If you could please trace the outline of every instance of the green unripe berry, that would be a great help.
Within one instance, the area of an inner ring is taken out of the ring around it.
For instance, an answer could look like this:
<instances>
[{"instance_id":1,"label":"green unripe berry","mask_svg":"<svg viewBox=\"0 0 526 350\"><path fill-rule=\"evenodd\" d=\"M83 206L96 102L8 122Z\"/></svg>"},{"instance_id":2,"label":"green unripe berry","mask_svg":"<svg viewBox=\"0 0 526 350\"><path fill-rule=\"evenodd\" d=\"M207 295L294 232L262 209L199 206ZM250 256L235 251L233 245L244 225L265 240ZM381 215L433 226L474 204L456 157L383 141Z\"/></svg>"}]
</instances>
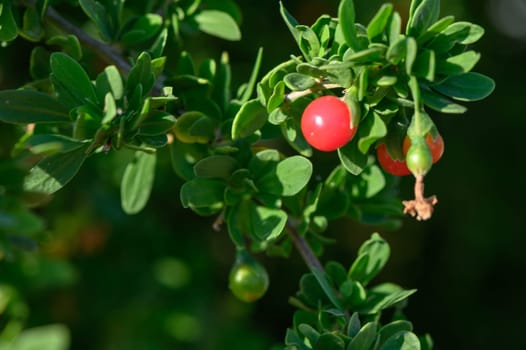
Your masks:
<instances>
[{"instance_id":1,"label":"green unripe berry","mask_svg":"<svg viewBox=\"0 0 526 350\"><path fill-rule=\"evenodd\" d=\"M430 150L423 137L411 140L412 143L406 154L406 160L407 166L414 176L421 175L426 175L429 170L430 170L433 163L433 159L432 154Z\"/></svg>"},{"instance_id":2,"label":"green unripe berry","mask_svg":"<svg viewBox=\"0 0 526 350\"><path fill-rule=\"evenodd\" d=\"M230 272L229 279L229 287L233 294L239 299L245 302L251 302L255 301L263 296L268 288L269 284L269 277L266 269L244 250L242 251L238 251L236 260Z\"/></svg>"}]
</instances>

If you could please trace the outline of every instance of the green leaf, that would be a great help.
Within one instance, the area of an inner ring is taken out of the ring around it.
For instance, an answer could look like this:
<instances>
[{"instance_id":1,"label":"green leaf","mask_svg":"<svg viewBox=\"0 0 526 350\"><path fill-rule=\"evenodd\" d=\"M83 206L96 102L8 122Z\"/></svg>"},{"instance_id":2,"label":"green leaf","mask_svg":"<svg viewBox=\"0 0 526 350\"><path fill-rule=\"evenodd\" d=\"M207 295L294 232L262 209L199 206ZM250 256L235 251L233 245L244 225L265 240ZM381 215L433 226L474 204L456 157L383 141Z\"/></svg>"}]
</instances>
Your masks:
<instances>
[{"instance_id":1,"label":"green leaf","mask_svg":"<svg viewBox=\"0 0 526 350\"><path fill-rule=\"evenodd\" d=\"M153 55L151 63L153 73L155 78L159 78L162 74L164 70L167 61L167 57L165 56L160 57L156 58L153 58L154 56ZM155 99L168 97L173 99L171 100L173 100L177 99L173 95L173 86L164 86L162 90L162 96L157 96L152 98Z\"/></svg>"},{"instance_id":2,"label":"green leaf","mask_svg":"<svg viewBox=\"0 0 526 350\"><path fill-rule=\"evenodd\" d=\"M158 110L153 110L147 114L146 119L140 124L139 129L139 134L141 135L154 136L158 135L165 134L175 126L176 120L174 116L166 112Z\"/></svg>"},{"instance_id":3,"label":"green leaf","mask_svg":"<svg viewBox=\"0 0 526 350\"><path fill-rule=\"evenodd\" d=\"M376 85L380 87L389 87L395 85L398 80L398 79L396 76L392 75L382 75L375 83Z\"/></svg>"},{"instance_id":4,"label":"green leaf","mask_svg":"<svg viewBox=\"0 0 526 350\"><path fill-rule=\"evenodd\" d=\"M344 58L345 62L351 62L355 64L362 64L374 62L383 60L386 52L386 48L382 47L373 47L371 48L365 49L349 55Z\"/></svg>"},{"instance_id":5,"label":"green leaf","mask_svg":"<svg viewBox=\"0 0 526 350\"><path fill-rule=\"evenodd\" d=\"M421 4L423 0L411 0L410 4L409 15L410 20L414 15L416 11L416 10L420 4Z\"/></svg>"},{"instance_id":6,"label":"green leaf","mask_svg":"<svg viewBox=\"0 0 526 350\"><path fill-rule=\"evenodd\" d=\"M230 238L236 247L237 248L245 248L245 242L244 235L250 230L245 227L247 227L248 215L245 209L249 206L243 204L247 203L246 201L239 204L240 205L228 206L226 209L225 219L229 235Z\"/></svg>"},{"instance_id":7,"label":"green leaf","mask_svg":"<svg viewBox=\"0 0 526 350\"><path fill-rule=\"evenodd\" d=\"M46 43L48 45L55 45L59 46L69 55L76 60L80 60L82 57L82 48L78 38L74 35L68 34L70 35L56 35L47 40Z\"/></svg>"},{"instance_id":8,"label":"green leaf","mask_svg":"<svg viewBox=\"0 0 526 350\"><path fill-rule=\"evenodd\" d=\"M70 95L78 105L82 105L87 102L92 103L97 105L99 102L93 85L87 73L78 62L66 54L57 52L51 54L50 63L52 74L61 87L67 90Z\"/></svg>"},{"instance_id":9,"label":"green leaf","mask_svg":"<svg viewBox=\"0 0 526 350\"><path fill-rule=\"evenodd\" d=\"M4 90L0 92L0 120L9 123L59 123L70 122L69 111L55 99L46 94L31 90Z\"/></svg>"},{"instance_id":10,"label":"green leaf","mask_svg":"<svg viewBox=\"0 0 526 350\"><path fill-rule=\"evenodd\" d=\"M355 27L355 11L354 4L353 0L341 0L338 10L339 27L347 44L353 51L357 52L362 48L358 39Z\"/></svg>"},{"instance_id":11,"label":"green leaf","mask_svg":"<svg viewBox=\"0 0 526 350\"><path fill-rule=\"evenodd\" d=\"M436 62L435 55L434 51L425 49L416 57L413 68L413 73L415 76L427 79L429 81L433 81L435 78Z\"/></svg>"},{"instance_id":12,"label":"green leaf","mask_svg":"<svg viewBox=\"0 0 526 350\"><path fill-rule=\"evenodd\" d=\"M248 101L252 95L254 91L255 87L257 83L257 79L261 64L262 60L263 52L263 47L259 47L258 51L254 65L248 82L243 92L242 96L239 98L242 103L244 103Z\"/></svg>"},{"instance_id":13,"label":"green leaf","mask_svg":"<svg viewBox=\"0 0 526 350\"><path fill-rule=\"evenodd\" d=\"M355 337L353 337L346 350L367 350L371 349L377 338L377 322L368 322L362 327Z\"/></svg>"},{"instance_id":14,"label":"green leaf","mask_svg":"<svg viewBox=\"0 0 526 350\"><path fill-rule=\"evenodd\" d=\"M44 48L40 46L36 46L31 50L30 63L30 69L29 67L31 77L35 80L48 79L50 72L49 62L50 56L50 52Z\"/></svg>"},{"instance_id":15,"label":"green leaf","mask_svg":"<svg viewBox=\"0 0 526 350\"><path fill-rule=\"evenodd\" d=\"M363 243L358 252L358 256L352 265L349 271L349 277L354 280L360 282L365 285L381 271L389 258L390 252L389 244L377 233L373 233L370 239Z\"/></svg>"},{"instance_id":16,"label":"green leaf","mask_svg":"<svg viewBox=\"0 0 526 350\"><path fill-rule=\"evenodd\" d=\"M347 335L351 337L355 337L358 332L359 332L361 327L361 323L359 318L359 314L356 312L354 312L351 317L348 324L347 331Z\"/></svg>"},{"instance_id":17,"label":"green leaf","mask_svg":"<svg viewBox=\"0 0 526 350\"><path fill-rule=\"evenodd\" d=\"M337 295L335 290L328 280L326 275L324 271L320 270L315 267L311 267L311 271L314 276L315 277L324 293L334 306L340 310L344 310L345 309Z\"/></svg>"},{"instance_id":18,"label":"green leaf","mask_svg":"<svg viewBox=\"0 0 526 350\"><path fill-rule=\"evenodd\" d=\"M389 283L384 283L370 289L368 293L366 302L359 310L360 313L365 314L376 314L387 308L391 307L400 302L403 301L416 292L416 289L409 290L405 290L395 284Z\"/></svg>"},{"instance_id":19,"label":"green leaf","mask_svg":"<svg viewBox=\"0 0 526 350\"><path fill-rule=\"evenodd\" d=\"M236 115L233 121L231 135L232 139L248 137L264 126L268 118L268 114L266 108L262 105L258 99L253 99L243 104L241 108Z\"/></svg>"},{"instance_id":20,"label":"green leaf","mask_svg":"<svg viewBox=\"0 0 526 350\"><path fill-rule=\"evenodd\" d=\"M293 37L298 45L299 45L300 41L300 34L296 27L298 24L297 20L287 11L282 2L282 1L279 2L280 6L280 13L282 17Z\"/></svg>"},{"instance_id":21,"label":"green leaf","mask_svg":"<svg viewBox=\"0 0 526 350\"><path fill-rule=\"evenodd\" d=\"M359 175L363 170L366 167L368 158L366 154L362 153L358 148L357 143L357 139L356 137L348 143L343 147L338 150L338 155L341 163L347 171L354 175Z\"/></svg>"},{"instance_id":22,"label":"green leaf","mask_svg":"<svg viewBox=\"0 0 526 350\"><path fill-rule=\"evenodd\" d=\"M286 75L284 81L288 88L294 91L300 91L309 89L317 83L316 79L308 75L293 72Z\"/></svg>"},{"instance_id":23,"label":"green leaf","mask_svg":"<svg viewBox=\"0 0 526 350\"><path fill-rule=\"evenodd\" d=\"M321 334L310 325L305 323L303 323L298 325L298 331L302 333L309 341L311 344L315 344L318 340Z\"/></svg>"},{"instance_id":24,"label":"green leaf","mask_svg":"<svg viewBox=\"0 0 526 350\"><path fill-rule=\"evenodd\" d=\"M176 75L194 75L195 73L195 68L194 61L191 54L187 51L183 51L179 56L179 58L177 61L177 69L175 72Z\"/></svg>"},{"instance_id":25,"label":"green leaf","mask_svg":"<svg viewBox=\"0 0 526 350\"><path fill-rule=\"evenodd\" d=\"M442 18L429 27L426 32L419 37L418 37L417 41L418 45L420 45L424 44L431 39L432 39L445 29L452 23L454 22L454 16L447 16Z\"/></svg>"},{"instance_id":26,"label":"green leaf","mask_svg":"<svg viewBox=\"0 0 526 350\"><path fill-rule=\"evenodd\" d=\"M405 64L406 72L409 76L410 75L412 74L413 65L416 59L418 51L418 47L415 39L410 37L408 37L406 43L406 50L407 48L405 61L406 65Z\"/></svg>"},{"instance_id":27,"label":"green leaf","mask_svg":"<svg viewBox=\"0 0 526 350\"><path fill-rule=\"evenodd\" d=\"M249 215L252 234L258 239L264 241L274 240L280 236L284 229L288 218L287 214L283 210L279 209L270 208L263 206L251 205Z\"/></svg>"},{"instance_id":28,"label":"green leaf","mask_svg":"<svg viewBox=\"0 0 526 350\"><path fill-rule=\"evenodd\" d=\"M461 101L477 101L485 98L491 94L495 88L495 83L491 78L478 73L471 72L460 75L452 76L437 84L432 85L432 89L452 98Z\"/></svg>"},{"instance_id":29,"label":"green leaf","mask_svg":"<svg viewBox=\"0 0 526 350\"><path fill-rule=\"evenodd\" d=\"M239 166L239 165L236 159L232 157L224 155L212 155L212 156L202 159L194 165L194 172L197 177L208 178L220 178L225 179L229 178L232 174Z\"/></svg>"},{"instance_id":30,"label":"green leaf","mask_svg":"<svg viewBox=\"0 0 526 350\"><path fill-rule=\"evenodd\" d=\"M378 37L382 35L386 28L390 18L393 11L393 4L383 4L369 23L367 27L367 34L369 38L372 42L380 41Z\"/></svg>"},{"instance_id":31,"label":"green leaf","mask_svg":"<svg viewBox=\"0 0 526 350\"><path fill-rule=\"evenodd\" d=\"M18 31L17 25L12 13L11 6L11 1L7 2L3 2L0 6L0 42L9 41L13 40L17 37Z\"/></svg>"},{"instance_id":32,"label":"green leaf","mask_svg":"<svg viewBox=\"0 0 526 350\"><path fill-rule=\"evenodd\" d=\"M426 335L419 336L420 346L421 344L421 350L433 350L434 346L434 343L432 337L428 334L424 334Z\"/></svg>"},{"instance_id":33,"label":"green leaf","mask_svg":"<svg viewBox=\"0 0 526 350\"><path fill-rule=\"evenodd\" d=\"M332 62L328 64L321 67L326 73L322 79L328 83L332 83L337 84L343 87L348 87L352 85L353 75L353 70L349 68L352 65L345 63L342 64L336 61L337 62Z\"/></svg>"},{"instance_id":34,"label":"green leaf","mask_svg":"<svg viewBox=\"0 0 526 350\"><path fill-rule=\"evenodd\" d=\"M139 43L144 42L156 36L159 32L162 26L163 22L163 18L157 14L149 13L133 19L131 20L133 21L129 29L124 32L121 37L121 41L124 45L133 46Z\"/></svg>"},{"instance_id":35,"label":"green leaf","mask_svg":"<svg viewBox=\"0 0 526 350\"><path fill-rule=\"evenodd\" d=\"M241 32L235 20L227 13L216 10L202 10L194 18L198 26L199 30L206 33L220 38L226 40L233 41L237 41L241 39Z\"/></svg>"},{"instance_id":36,"label":"green leaf","mask_svg":"<svg viewBox=\"0 0 526 350\"><path fill-rule=\"evenodd\" d=\"M380 338L380 346L387 340L394 335L402 331L412 332L413 328L412 323L408 321L404 320L396 320L382 327L379 332Z\"/></svg>"},{"instance_id":37,"label":"green leaf","mask_svg":"<svg viewBox=\"0 0 526 350\"><path fill-rule=\"evenodd\" d=\"M32 7L25 8L23 19L23 24L19 34L26 39L33 42L40 41L44 35L44 31L41 24L40 19L40 15L38 14L36 9Z\"/></svg>"},{"instance_id":38,"label":"green leaf","mask_svg":"<svg viewBox=\"0 0 526 350\"><path fill-rule=\"evenodd\" d=\"M364 198L368 199L373 197L381 191L385 187L386 183L385 177L379 167L375 165L367 166L361 174L358 181L352 185L352 193L353 197L358 198Z\"/></svg>"},{"instance_id":39,"label":"green leaf","mask_svg":"<svg viewBox=\"0 0 526 350\"><path fill-rule=\"evenodd\" d=\"M54 325L49 325L26 329L17 336L10 345L9 349L24 350L32 350L36 349L43 350L66 350L69 348L70 340L70 335L68 329L63 325L58 324Z\"/></svg>"},{"instance_id":40,"label":"green leaf","mask_svg":"<svg viewBox=\"0 0 526 350\"><path fill-rule=\"evenodd\" d=\"M111 65L106 67L103 72L99 74L96 80L96 88L99 99L103 99L107 92L111 92L115 100L117 101L121 100L124 94L124 89L122 79L120 74L118 70L115 66Z\"/></svg>"},{"instance_id":41,"label":"green leaf","mask_svg":"<svg viewBox=\"0 0 526 350\"><path fill-rule=\"evenodd\" d=\"M467 108L461 105L455 103L447 98L428 89L422 87L421 94L424 104L437 111L448 114L461 114L466 112Z\"/></svg>"},{"instance_id":42,"label":"green leaf","mask_svg":"<svg viewBox=\"0 0 526 350\"><path fill-rule=\"evenodd\" d=\"M167 41L168 37L168 30L167 28L163 28L161 32L159 34L154 42L149 49L149 53L151 54L152 58L160 58L162 55L166 46Z\"/></svg>"},{"instance_id":43,"label":"green leaf","mask_svg":"<svg viewBox=\"0 0 526 350\"><path fill-rule=\"evenodd\" d=\"M53 155L45 158L35 165L29 172L24 181L24 188L26 191L39 192L47 194L51 194L57 191L67 184L76 174L86 158L85 152L89 146L87 144L70 152Z\"/></svg>"},{"instance_id":44,"label":"green leaf","mask_svg":"<svg viewBox=\"0 0 526 350\"><path fill-rule=\"evenodd\" d=\"M438 53L445 53L452 49L457 44L461 44L466 45L474 43L480 39L484 34L484 28L478 25L467 22L456 22L451 24L445 29L436 35L432 41L427 45Z\"/></svg>"},{"instance_id":45,"label":"green leaf","mask_svg":"<svg viewBox=\"0 0 526 350\"><path fill-rule=\"evenodd\" d=\"M291 329L287 329L285 339L285 343L288 347L285 349L296 350L311 350L312 348L307 346L301 338L292 330Z\"/></svg>"},{"instance_id":46,"label":"green leaf","mask_svg":"<svg viewBox=\"0 0 526 350\"><path fill-rule=\"evenodd\" d=\"M420 343L418 337L414 333L406 331L402 331L395 334L388 339L380 348L380 350L420 350L421 348Z\"/></svg>"},{"instance_id":47,"label":"green leaf","mask_svg":"<svg viewBox=\"0 0 526 350\"><path fill-rule=\"evenodd\" d=\"M217 104L223 111L227 109L230 101L231 78L231 70L229 62L229 57L227 53L223 52L220 59L213 82L214 87L212 96L214 100Z\"/></svg>"},{"instance_id":48,"label":"green leaf","mask_svg":"<svg viewBox=\"0 0 526 350\"><path fill-rule=\"evenodd\" d=\"M337 335L335 334L329 333L325 333L320 336L315 344L315 349L324 350L344 350L345 348L345 344L344 340Z\"/></svg>"},{"instance_id":49,"label":"green leaf","mask_svg":"<svg viewBox=\"0 0 526 350\"><path fill-rule=\"evenodd\" d=\"M297 155L285 159L281 161L276 165L275 170L258 178L256 184L260 191L271 194L286 196L293 196L303 189L307 184L311 177L313 168L311 163L307 158Z\"/></svg>"},{"instance_id":50,"label":"green leaf","mask_svg":"<svg viewBox=\"0 0 526 350\"><path fill-rule=\"evenodd\" d=\"M117 109L115 100L113 96L109 91L105 96L104 101L104 116L101 122L101 124L105 124L109 123L116 117L117 113Z\"/></svg>"},{"instance_id":51,"label":"green leaf","mask_svg":"<svg viewBox=\"0 0 526 350\"><path fill-rule=\"evenodd\" d=\"M71 152L81 147L86 146L86 142L83 142L63 135L55 134L35 134L24 142L24 145L28 147L32 153L37 154L46 153L42 150L52 150L53 153L66 153Z\"/></svg>"},{"instance_id":52,"label":"green leaf","mask_svg":"<svg viewBox=\"0 0 526 350\"><path fill-rule=\"evenodd\" d=\"M274 149L266 149L256 153L249 163L248 167L250 171L255 177L260 178L272 172L275 172L276 167L280 160L280 155L278 151Z\"/></svg>"},{"instance_id":53,"label":"green leaf","mask_svg":"<svg viewBox=\"0 0 526 350\"><path fill-rule=\"evenodd\" d=\"M111 25L105 8L100 2L93 0L79 0L79 3L82 9L86 14L95 24L105 40L108 41L113 38L113 33Z\"/></svg>"},{"instance_id":54,"label":"green leaf","mask_svg":"<svg viewBox=\"0 0 526 350\"><path fill-rule=\"evenodd\" d=\"M280 124L282 133L289 145L302 155L309 158L312 154L312 149L310 145L305 139L301 131L300 122L299 118L287 118Z\"/></svg>"},{"instance_id":55,"label":"green leaf","mask_svg":"<svg viewBox=\"0 0 526 350\"><path fill-rule=\"evenodd\" d=\"M124 211L128 214L135 214L141 211L145 206L150 196L154 181L155 173L156 153L148 153L141 151L136 151L133 160L127 165L122 179L121 188L121 204Z\"/></svg>"},{"instance_id":56,"label":"green leaf","mask_svg":"<svg viewBox=\"0 0 526 350\"><path fill-rule=\"evenodd\" d=\"M214 138L214 123L209 117L200 112L190 111L185 113L178 118L174 127L175 135L180 141L188 143L200 143L205 144Z\"/></svg>"},{"instance_id":57,"label":"green leaf","mask_svg":"<svg viewBox=\"0 0 526 350\"><path fill-rule=\"evenodd\" d=\"M471 50L462 53L458 55L450 57L444 60L438 60L436 67L436 71L441 74L448 75L457 75L469 72L476 64L480 60L481 54Z\"/></svg>"},{"instance_id":58,"label":"green leaf","mask_svg":"<svg viewBox=\"0 0 526 350\"><path fill-rule=\"evenodd\" d=\"M412 8L414 11L408 22L407 27L407 34L415 38L417 38L425 32L431 25L437 21L440 13L440 0L421 0L416 8L412 4Z\"/></svg>"},{"instance_id":59,"label":"green leaf","mask_svg":"<svg viewBox=\"0 0 526 350\"><path fill-rule=\"evenodd\" d=\"M274 87L273 92L269 99L268 100L267 107L267 111L269 112L277 108L281 105L282 105L285 99L285 84L283 81L279 81Z\"/></svg>"},{"instance_id":60,"label":"green leaf","mask_svg":"<svg viewBox=\"0 0 526 350\"><path fill-rule=\"evenodd\" d=\"M182 185L180 192L180 198L182 203L185 208L189 208L200 213L199 209L206 209L208 214L212 214L222 209L223 205L225 185L223 181L213 179L199 178L195 178Z\"/></svg>"},{"instance_id":61,"label":"green leaf","mask_svg":"<svg viewBox=\"0 0 526 350\"><path fill-rule=\"evenodd\" d=\"M140 134L137 136L137 140L141 142L147 148L163 148L168 145L168 137L167 135L163 133L164 134L150 135L144 135Z\"/></svg>"},{"instance_id":62,"label":"green leaf","mask_svg":"<svg viewBox=\"0 0 526 350\"><path fill-rule=\"evenodd\" d=\"M404 59L407 55L407 42L408 38L404 37L402 37L395 41L391 42L391 43L386 53L386 58L392 63L396 65Z\"/></svg>"},{"instance_id":63,"label":"green leaf","mask_svg":"<svg viewBox=\"0 0 526 350\"><path fill-rule=\"evenodd\" d=\"M208 149L207 145L191 143L184 143L175 138L170 146L169 145L172 167L177 175L186 181L195 177L193 166L201 159L208 155Z\"/></svg>"},{"instance_id":64,"label":"green leaf","mask_svg":"<svg viewBox=\"0 0 526 350\"><path fill-rule=\"evenodd\" d=\"M366 154L369 150L370 146L374 144L378 140L384 137L387 133L387 126L385 122L381 116L375 112L370 115L361 123L360 128L360 133L358 143L358 148L361 153Z\"/></svg>"},{"instance_id":65,"label":"green leaf","mask_svg":"<svg viewBox=\"0 0 526 350\"><path fill-rule=\"evenodd\" d=\"M151 63L151 59L150 55L146 52L142 52L137 59L137 61L130 71L126 85L126 89L128 92L128 96L131 96L139 85L141 85L143 93L140 95L143 95L149 92L153 86L155 82L155 77L153 73Z\"/></svg>"},{"instance_id":66,"label":"green leaf","mask_svg":"<svg viewBox=\"0 0 526 350\"><path fill-rule=\"evenodd\" d=\"M14 233L17 235L25 236L29 238L44 231L45 227L44 220L23 206L10 206L7 213L4 211L0 210L0 233L7 232ZM0 312L4 308L0 305Z\"/></svg>"},{"instance_id":67,"label":"green leaf","mask_svg":"<svg viewBox=\"0 0 526 350\"><path fill-rule=\"evenodd\" d=\"M296 26L296 30L298 30L300 39L300 48L306 58L309 60L320 55L321 44L316 34L310 27L303 25Z\"/></svg>"},{"instance_id":68,"label":"green leaf","mask_svg":"<svg viewBox=\"0 0 526 350\"><path fill-rule=\"evenodd\" d=\"M391 45L398 41L400 39L401 29L401 24L402 20L398 12L393 12L388 25L388 36L389 44Z\"/></svg>"}]
</instances>

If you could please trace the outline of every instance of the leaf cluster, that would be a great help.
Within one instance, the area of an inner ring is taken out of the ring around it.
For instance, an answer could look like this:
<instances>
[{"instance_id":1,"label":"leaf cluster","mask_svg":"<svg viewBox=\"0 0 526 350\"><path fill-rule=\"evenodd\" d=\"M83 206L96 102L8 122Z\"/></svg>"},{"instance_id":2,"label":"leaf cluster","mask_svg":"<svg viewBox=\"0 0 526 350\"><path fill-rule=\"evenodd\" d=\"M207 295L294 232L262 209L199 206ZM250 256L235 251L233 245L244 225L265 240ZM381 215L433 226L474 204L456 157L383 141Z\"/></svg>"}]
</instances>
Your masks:
<instances>
[{"instance_id":1,"label":"leaf cluster","mask_svg":"<svg viewBox=\"0 0 526 350\"><path fill-rule=\"evenodd\" d=\"M393 9L392 4L383 4L366 26L356 22L353 0L343 0L340 4L337 19L324 14L310 26L299 24L281 3L281 14L300 50L302 56L295 56L270 71L257 85L258 99L267 110L269 122L280 126L284 137L294 149L306 156L311 156L312 150L303 137L299 126L303 109L313 99L323 94L334 94L342 96L348 104L353 116L353 123L358 126L357 134L351 142L337 151L342 164L351 174L359 174L367 166L367 156L377 142L386 142L391 153L400 158L400 146L411 120L412 109L417 114L426 107L444 113L464 113L467 109L457 102L478 101L488 96L494 90L494 82L486 76L471 71L480 58L480 54L469 47L484 35L483 27L467 22L455 22L452 16L439 18L440 0L412 1L407 26L403 32L401 16ZM425 127L417 132L422 135L436 128L429 117Z\"/></svg>"},{"instance_id":2,"label":"leaf cluster","mask_svg":"<svg viewBox=\"0 0 526 350\"><path fill-rule=\"evenodd\" d=\"M413 332L413 325L405 319L402 311L407 303L407 298L417 290L406 290L392 283L384 283L371 287L367 285L384 267L390 255L389 244L376 232L360 248L356 258L347 271L339 262L328 262L325 267L325 272L313 269L311 273L304 275L300 281L300 288L296 296L290 302L299 308L294 314L292 327L287 330L285 341L286 349L297 349L301 350L314 349L366 350L375 349L432 349L432 342L429 336L417 337ZM391 308L390 319L381 315Z\"/></svg>"},{"instance_id":3,"label":"leaf cluster","mask_svg":"<svg viewBox=\"0 0 526 350\"><path fill-rule=\"evenodd\" d=\"M318 255L331 240L322 235L331 220L347 216L361 222L396 229L402 209L396 197L396 181L382 172L371 155L377 143L385 142L396 158L402 158L401 143L406 134L415 139L437 130L426 108L445 113L464 113L467 109L458 103L481 100L491 93L495 85L489 77L471 71L481 56L470 47L485 33L479 25L439 16L439 0L412 0L406 28L403 32L401 17L390 4L383 5L366 26L356 22L353 0L341 0L337 17L322 15L310 26L299 24L281 3L281 14L301 53L280 64L259 78L263 49L259 49L248 82L234 89L229 54L196 60L183 47L183 38L199 31L228 40L239 40L241 15L234 1L181 0L168 2L146 1L143 8L124 11L124 1L79 0L78 7L97 39L65 31L55 10L42 0L26 7L7 1L0 4L0 41L10 42L18 36L36 43L29 62L32 81L20 89L0 91L0 120L22 131L13 147L9 147L10 160L0 159L0 243L14 231L25 237L42 230L42 221L32 214L21 198L27 195L41 202L70 182L88 158L114 151L125 163L120 189L122 210L129 214L136 214L146 206L154 185L159 153L168 149L174 172L184 181L179 193L182 205L203 216L217 215L214 228L225 226L235 247L288 257L295 235L306 240ZM347 271L340 263L327 263L325 272L315 267L300 280L300 290L292 302L300 308L286 337L287 349L431 349L429 338L418 338L401 312L408 296L415 292L390 283L367 287L389 258L389 245L376 233L358 251L358 255ZM308 160L314 153L299 129L302 112L312 99L328 94L340 95L348 105L358 130L352 141L338 150L338 161L325 170ZM93 73L80 42L92 43L90 49L103 51L114 62ZM394 318L385 322L385 311L389 309ZM110 44L122 51L108 50Z\"/></svg>"}]
</instances>

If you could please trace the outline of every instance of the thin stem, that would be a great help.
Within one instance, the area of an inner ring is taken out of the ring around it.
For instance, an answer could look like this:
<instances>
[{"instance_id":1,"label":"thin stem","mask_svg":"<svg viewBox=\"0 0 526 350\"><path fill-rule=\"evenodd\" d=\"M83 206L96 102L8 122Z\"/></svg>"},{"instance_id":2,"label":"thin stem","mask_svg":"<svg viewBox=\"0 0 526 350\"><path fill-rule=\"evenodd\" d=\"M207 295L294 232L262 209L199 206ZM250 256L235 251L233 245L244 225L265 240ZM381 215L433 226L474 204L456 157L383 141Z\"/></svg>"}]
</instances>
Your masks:
<instances>
[{"instance_id":1,"label":"thin stem","mask_svg":"<svg viewBox=\"0 0 526 350\"><path fill-rule=\"evenodd\" d=\"M287 223L288 231L294 245L302 257L306 264L310 269L317 269L321 271L325 271L321 263L316 256L312 250L310 246L303 236L301 236L294 225L289 221Z\"/></svg>"},{"instance_id":2,"label":"thin stem","mask_svg":"<svg viewBox=\"0 0 526 350\"><path fill-rule=\"evenodd\" d=\"M48 7L46 13L48 20L64 31L75 35L84 46L92 50L107 63L115 65L125 76L131 71L132 67L130 63L122 57L121 53L119 52L113 47L94 38L81 29L76 26L60 15L56 10L51 7ZM151 91L156 95L161 95L163 90L163 85L161 82L165 78L161 75L157 80Z\"/></svg>"},{"instance_id":3,"label":"thin stem","mask_svg":"<svg viewBox=\"0 0 526 350\"><path fill-rule=\"evenodd\" d=\"M291 102L301 97L306 96L320 89L320 86L326 89L329 89L342 88L342 86L338 84L322 84L320 85L316 85L315 87L300 91L295 91L290 93L286 95L285 100L289 102Z\"/></svg>"},{"instance_id":4,"label":"thin stem","mask_svg":"<svg viewBox=\"0 0 526 350\"><path fill-rule=\"evenodd\" d=\"M121 54L109 45L95 39L60 15L56 10L49 6L46 13L47 17L50 21L63 30L76 36L83 45L93 50L104 60L108 63L115 64L123 73L127 74L131 70L131 66L127 61L122 58Z\"/></svg>"},{"instance_id":5,"label":"thin stem","mask_svg":"<svg viewBox=\"0 0 526 350\"><path fill-rule=\"evenodd\" d=\"M420 201L424 200L424 175L420 174L419 174L416 176L414 189L415 197L416 200Z\"/></svg>"}]
</instances>

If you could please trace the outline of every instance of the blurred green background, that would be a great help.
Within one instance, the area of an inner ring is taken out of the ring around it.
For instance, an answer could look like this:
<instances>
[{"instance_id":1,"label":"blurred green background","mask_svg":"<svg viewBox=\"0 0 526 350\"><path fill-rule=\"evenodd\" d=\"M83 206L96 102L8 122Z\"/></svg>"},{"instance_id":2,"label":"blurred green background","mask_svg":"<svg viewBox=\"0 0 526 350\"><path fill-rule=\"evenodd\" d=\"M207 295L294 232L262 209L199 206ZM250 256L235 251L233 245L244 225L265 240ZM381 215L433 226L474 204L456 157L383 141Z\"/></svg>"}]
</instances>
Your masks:
<instances>
[{"instance_id":1,"label":"blurred green background","mask_svg":"<svg viewBox=\"0 0 526 350\"><path fill-rule=\"evenodd\" d=\"M145 211L135 216L126 216L120 208L118 183L124 166L117 156L100 154L89 159L77 177L46 206L36 211L46 220L47 230L40 240L40 250L20 254L16 261L0 260L0 281L15 286L28 306L27 328L56 322L67 324L72 334L71 349L267 349L283 340L293 312L286 299L296 292L299 277L307 270L295 252L291 259L259 257L269 269L272 284L267 294L260 302L248 305L238 301L229 293L227 285L228 271L234 259L234 249L225 232L214 232L211 228L213 218L201 218L181 208L178 191L181 184L171 169L168 153L163 151L152 197ZM424 224L405 217L403 227L395 232L380 232L392 246L392 259L377 281L393 281L407 288L418 288L419 292L410 298L407 314L419 333L431 332L438 349L526 349L522 333L526 326L526 254L526 206L522 201L526 196L523 177L526 160L523 150L526 109L526 2L522 0L442 0L442 12L486 27L486 36L474 47L484 55L475 70L494 77L498 88L487 100L469 104L469 111L463 116L432 115L446 143L445 155L427 178L427 193L438 194L439 202L433 219ZM201 35L188 42L188 48L196 58L212 55L217 59L221 50L230 52L235 82L247 79L258 47L265 46L264 71L298 52L279 15L277 1L244 1L238 1L243 13L243 41L227 43ZM331 223L328 236L338 238L339 244L328 247L324 258L338 260L347 265L351 262L358 247L376 228L362 226L347 220ZM0 50L0 89L15 88L28 81L27 69L31 45L20 40ZM285 7L302 23L310 24L322 13L336 14L338 1L302 0L284 0ZM359 22L367 23L382 1L355 0ZM412 181L408 178L402 181L402 197L412 196ZM406 14L409 0L392 1L401 14ZM7 126L1 125L3 137L10 132ZM0 327L7 321L0 316Z\"/></svg>"}]
</instances>

